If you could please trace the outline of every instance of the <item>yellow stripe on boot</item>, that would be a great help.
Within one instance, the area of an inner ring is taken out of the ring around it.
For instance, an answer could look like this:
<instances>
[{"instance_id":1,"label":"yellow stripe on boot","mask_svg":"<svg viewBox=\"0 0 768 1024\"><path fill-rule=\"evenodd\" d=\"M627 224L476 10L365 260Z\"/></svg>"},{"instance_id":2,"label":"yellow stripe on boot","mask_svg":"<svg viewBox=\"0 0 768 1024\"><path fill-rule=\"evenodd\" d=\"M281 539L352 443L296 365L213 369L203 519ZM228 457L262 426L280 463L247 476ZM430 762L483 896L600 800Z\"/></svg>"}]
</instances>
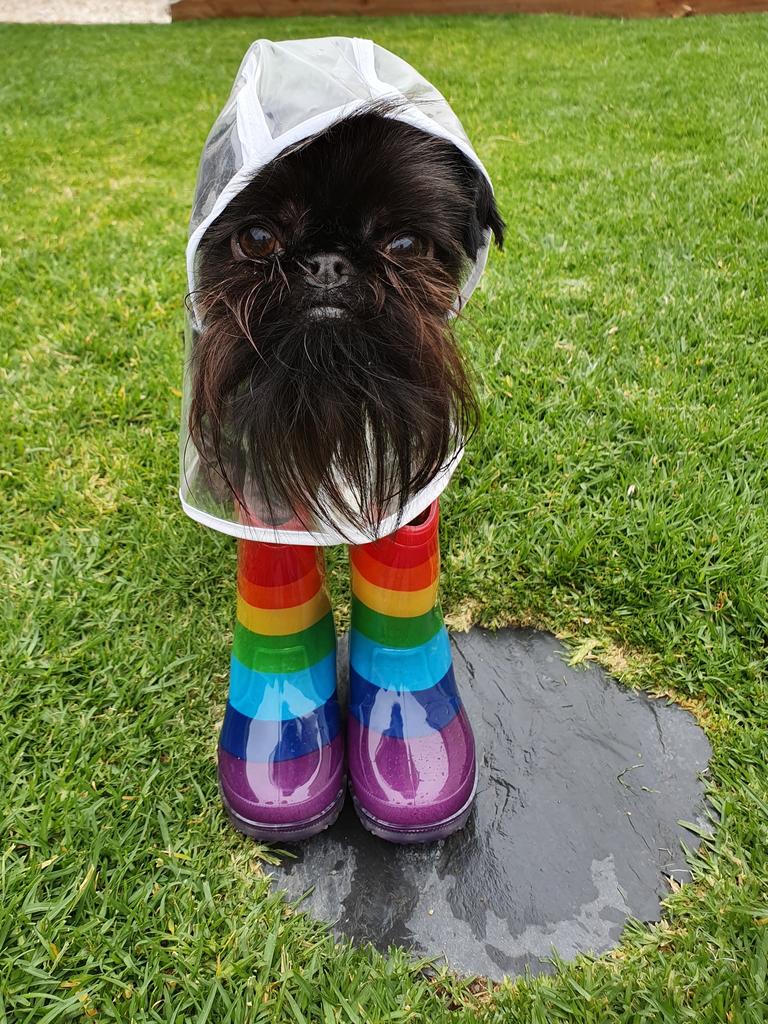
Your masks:
<instances>
[{"instance_id":1,"label":"yellow stripe on boot","mask_svg":"<svg viewBox=\"0 0 768 1024\"><path fill-rule=\"evenodd\" d=\"M439 580L436 578L434 583L420 590L411 591L393 590L377 586L366 579L356 571L353 575L353 594L370 609L381 614L403 618L419 616L425 614L433 608L436 602Z\"/></svg>"},{"instance_id":2,"label":"yellow stripe on boot","mask_svg":"<svg viewBox=\"0 0 768 1024\"><path fill-rule=\"evenodd\" d=\"M319 590L310 600L291 608L280 609L270 608L266 609L254 607L247 603L239 592L237 598L237 619L244 627L252 632L264 635L283 636L299 632L312 626L331 609L328 597L324 590Z\"/></svg>"}]
</instances>

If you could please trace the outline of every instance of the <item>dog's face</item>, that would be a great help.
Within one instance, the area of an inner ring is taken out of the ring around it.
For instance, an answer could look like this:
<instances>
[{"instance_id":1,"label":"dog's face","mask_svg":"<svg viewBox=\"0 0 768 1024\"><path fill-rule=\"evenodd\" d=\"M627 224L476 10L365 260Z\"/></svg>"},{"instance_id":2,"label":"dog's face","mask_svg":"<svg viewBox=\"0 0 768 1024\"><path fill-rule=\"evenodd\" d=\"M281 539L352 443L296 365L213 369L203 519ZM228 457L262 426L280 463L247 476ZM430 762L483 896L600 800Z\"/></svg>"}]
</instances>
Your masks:
<instances>
[{"instance_id":1,"label":"dog's face","mask_svg":"<svg viewBox=\"0 0 768 1024\"><path fill-rule=\"evenodd\" d=\"M485 179L454 146L382 114L371 112L352 117L288 152L262 170L208 230L200 246L197 303L204 322L193 361L194 389L190 419L193 440L204 458L252 513L251 495L259 495L259 516L275 521L292 513L306 520L339 517L372 532L382 517L402 508L413 493L428 482L476 420L476 405L464 364L452 336L448 315L489 227L500 245L504 227Z\"/></svg>"}]
</instances>

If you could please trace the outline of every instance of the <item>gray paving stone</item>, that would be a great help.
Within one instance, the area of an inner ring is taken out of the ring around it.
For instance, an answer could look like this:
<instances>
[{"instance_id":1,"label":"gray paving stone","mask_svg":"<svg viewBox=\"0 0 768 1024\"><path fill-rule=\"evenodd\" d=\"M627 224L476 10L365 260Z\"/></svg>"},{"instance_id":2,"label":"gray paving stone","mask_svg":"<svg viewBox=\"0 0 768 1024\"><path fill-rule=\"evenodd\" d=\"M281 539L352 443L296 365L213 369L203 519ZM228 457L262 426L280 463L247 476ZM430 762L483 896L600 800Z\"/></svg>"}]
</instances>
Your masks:
<instances>
[{"instance_id":1,"label":"gray paving stone","mask_svg":"<svg viewBox=\"0 0 768 1024\"><path fill-rule=\"evenodd\" d=\"M681 844L695 849L699 839L679 823L681 819L705 828L704 773L711 753L707 739L690 714L676 705L623 689L598 666L568 667L565 647L550 634L529 630L473 631L453 636L455 671L479 744L480 781L474 811L464 831L441 843L400 848L369 836L359 825L349 802L335 827L291 851L297 855L274 869L274 885L295 900L307 894L300 906L312 915L333 925L334 933L386 949L391 943L405 946L416 954L444 958L457 973L495 977L548 969L553 948L566 960L583 951L601 953L616 945L627 917L648 921L660 918L659 899L669 892L668 875L681 882L689 878ZM346 659L344 644L340 650L340 674Z\"/></svg>"}]
</instances>

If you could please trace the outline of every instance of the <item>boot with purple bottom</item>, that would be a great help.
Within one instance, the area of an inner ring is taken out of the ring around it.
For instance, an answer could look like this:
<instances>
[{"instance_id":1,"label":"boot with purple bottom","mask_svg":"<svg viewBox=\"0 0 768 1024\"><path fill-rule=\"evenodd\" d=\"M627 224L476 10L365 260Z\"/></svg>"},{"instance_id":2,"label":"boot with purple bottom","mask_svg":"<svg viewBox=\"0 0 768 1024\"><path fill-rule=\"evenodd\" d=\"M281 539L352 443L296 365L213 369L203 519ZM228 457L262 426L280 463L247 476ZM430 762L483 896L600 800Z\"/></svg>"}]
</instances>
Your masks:
<instances>
[{"instance_id":1,"label":"boot with purple bottom","mask_svg":"<svg viewBox=\"0 0 768 1024\"><path fill-rule=\"evenodd\" d=\"M438 534L439 507L436 499L423 514L388 537L366 545L350 547L352 598L350 641L350 689L347 740L350 787L358 817L369 832L396 843L419 843L445 838L465 825L471 810L477 782L475 745L472 730L456 686L449 638L437 600L440 565Z\"/></svg>"},{"instance_id":2,"label":"boot with purple bottom","mask_svg":"<svg viewBox=\"0 0 768 1024\"><path fill-rule=\"evenodd\" d=\"M332 825L341 810L345 794L344 749L336 687L336 636L325 580L322 549L299 545L282 545L242 540L238 541L238 584L237 615L231 664L229 697L218 746L218 775L221 798L231 822L240 831L259 840L290 842L306 838Z\"/></svg>"}]
</instances>

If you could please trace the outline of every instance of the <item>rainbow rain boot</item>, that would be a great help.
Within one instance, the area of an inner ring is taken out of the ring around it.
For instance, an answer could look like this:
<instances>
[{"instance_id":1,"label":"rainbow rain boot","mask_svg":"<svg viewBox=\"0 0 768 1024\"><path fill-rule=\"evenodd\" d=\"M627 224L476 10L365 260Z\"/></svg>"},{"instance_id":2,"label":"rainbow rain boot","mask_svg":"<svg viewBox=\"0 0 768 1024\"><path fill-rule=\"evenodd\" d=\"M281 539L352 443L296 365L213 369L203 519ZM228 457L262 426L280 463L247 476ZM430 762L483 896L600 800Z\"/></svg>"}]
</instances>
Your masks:
<instances>
[{"instance_id":1,"label":"rainbow rain boot","mask_svg":"<svg viewBox=\"0 0 768 1024\"><path fill-rule=\"evenodd\" d=\"M242 540L238 541L238 596L228 702L218 746L218 778L223 805L236 829L261 840L296 841L315 834L332 824L343 805L345 786L343 744L336 688L336 635L327 591L322 549L300 545L282 545Z\"/></svg>"},{"instance_id":2,"label":"rainbow rain boot","mask_svg":"<svg viewBox=\"0 0 768 1024\"><path fill-rule=\"evenodd\" d=\"M469 816L477 779L474 736L455 683L449 638L437 600L440 565L438 533L439 505L436 499L425 513L390 536L363 546L350 547L352 598L350 638L350 686L347 743L350 786L356 810L364 826L376 836L399 843L424 842L444 838L463 826Z\"/></svg>"}]
</instances>

